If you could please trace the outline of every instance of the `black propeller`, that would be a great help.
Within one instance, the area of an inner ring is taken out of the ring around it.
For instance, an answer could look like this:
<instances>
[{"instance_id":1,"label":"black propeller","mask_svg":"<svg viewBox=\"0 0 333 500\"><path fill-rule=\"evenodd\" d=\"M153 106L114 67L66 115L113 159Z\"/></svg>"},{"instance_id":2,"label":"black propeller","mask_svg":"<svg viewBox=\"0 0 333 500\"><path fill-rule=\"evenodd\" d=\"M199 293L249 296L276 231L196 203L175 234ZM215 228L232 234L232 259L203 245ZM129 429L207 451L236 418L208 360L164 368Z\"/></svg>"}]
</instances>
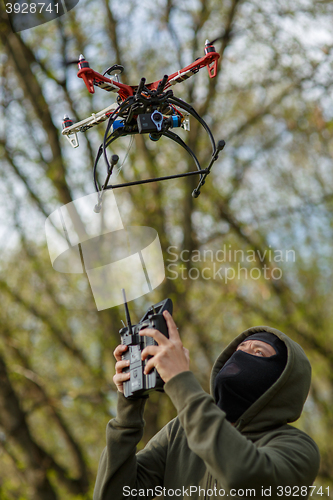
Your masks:
<instances>
[{"instance_id":1,"label":"black propeller","mask_svg":"<svg viewBox=\"0 0 333 500\"><path fill-rule=\"evenodd\" d=\"M76 60L66 61L65 62L65 66L67 66L77 64L79 63L79 61L77 58Z\"/></svg>"},{"instance_id":2,"label":"black propeller","mask_svg":"<svg viewBox=\"0 0 333 500\"><path fill-rule=\"evenodd\" d=\"M212 41L209 42L209 45L213 45L218 41L223 40L225 37L225 33L223 33L223 34L216 38Z\"/></svg>"}]
</instances>

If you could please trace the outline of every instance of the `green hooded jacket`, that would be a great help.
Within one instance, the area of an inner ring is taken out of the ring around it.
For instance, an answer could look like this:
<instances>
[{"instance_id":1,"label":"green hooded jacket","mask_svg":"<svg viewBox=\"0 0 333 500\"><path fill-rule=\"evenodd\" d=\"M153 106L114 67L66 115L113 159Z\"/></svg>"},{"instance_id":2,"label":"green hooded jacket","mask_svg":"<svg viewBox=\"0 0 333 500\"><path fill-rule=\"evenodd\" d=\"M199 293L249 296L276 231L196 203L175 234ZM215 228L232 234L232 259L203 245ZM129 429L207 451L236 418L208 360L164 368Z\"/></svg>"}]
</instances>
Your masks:
<instances>
[{"instance_id":1,"label":"green hooded jacket","mask_svg":"<svg viewBox=\"0 0 333 500\"><path fill-rule=\"evenodd\" d=\"M204 500L229 496L236 498L267 498L278 500L293 497L307 498L311 492L310 488L318 473L320 457L317 445L308 435L289 424L299 418L310 388L311 366L302 348L280 331L266 326L259 326L248 329L233 340L220 355L213 366L211 378L211 394L213 394L214 380L221 368L244 339L248 336L261 331L273 333L286 343L288 354L287 363L281 375L273 385L243 413L234 426L227 421L224 412L216 405L213 397L204 391L191 371L182 372L168 381L164 388L177 410L178 415L153 437L142 451L136 453L136 446L142 437L144 424L143 415L145 400L129 401L119 392L117 416L108 423L106 434L107 445L101 456L94 493L94 500L147 499L154 498Z\"/></svg>"}]
</instances>

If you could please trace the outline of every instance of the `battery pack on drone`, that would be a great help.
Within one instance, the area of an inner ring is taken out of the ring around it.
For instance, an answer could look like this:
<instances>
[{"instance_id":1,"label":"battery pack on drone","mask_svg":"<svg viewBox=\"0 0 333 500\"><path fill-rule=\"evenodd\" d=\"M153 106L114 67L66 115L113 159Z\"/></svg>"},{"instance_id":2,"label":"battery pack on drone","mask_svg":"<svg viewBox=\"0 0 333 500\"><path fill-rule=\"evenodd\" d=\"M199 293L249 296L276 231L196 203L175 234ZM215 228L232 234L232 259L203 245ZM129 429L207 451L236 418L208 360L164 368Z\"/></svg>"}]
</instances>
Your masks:
<instances>
[{"instance_id":1,"label":"battery pack on drone","mask_svg":"<svg viewBox=\"0 0 333 500\"><path fill-rule=\"evenodd\" d=\"M153 328L159 331L168 338L169 338L167 325L162 313L166 310L171 314L173 309L172 301L168 298L149 308L138 324L132 326L130 320L126 300L125 306L127 325L119 331L121 338L121 343L128 346L128 350L122 355L122 360L130 360L130 365L122 371L125 373L130 372L130 380L123 382L124 394L126 398L137 399L146 395L150 392L155 390L163 392L164 382L155 368L148 374L144 374L144 369L150 356L144 361L141 360L141 354L144 348L150 345L158 345L152 337L144 336L140 336L139 333L143 328Z\"/></svg>"}]
</instances>

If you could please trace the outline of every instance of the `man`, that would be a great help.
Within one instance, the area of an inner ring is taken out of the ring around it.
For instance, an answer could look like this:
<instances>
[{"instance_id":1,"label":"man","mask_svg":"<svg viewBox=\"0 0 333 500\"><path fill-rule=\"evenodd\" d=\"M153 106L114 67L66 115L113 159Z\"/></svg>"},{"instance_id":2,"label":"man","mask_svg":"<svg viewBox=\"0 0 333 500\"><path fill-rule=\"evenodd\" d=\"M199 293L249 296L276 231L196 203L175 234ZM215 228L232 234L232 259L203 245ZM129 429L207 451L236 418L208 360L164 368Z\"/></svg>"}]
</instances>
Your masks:
<instances>
[{"instance_id":1,"label":"man","mask_svg":"<svg viewBox=\"0 0 333 500\"><path fill-rule=\"evenodd\" d=\"M146 367L147 372L155 366L165 383L165 391L177 409L178 415L153 437L144 449L136 455L136 446L142 436L144 423L143 414L145 399L130 402L122 395L122 384L130 375L121 371L127 366L120 356L127 346L118 346L114 353L117 361L114 381L119 391L117 417L109 422L107 429L107 445L101 457L94 493L94 500L116 500L126 498L152 498L162 496L169 499L186 498L197 499L220 498L224 496L281 499L296 495L307 499L311 491L310 487L317 474L320 460L317 446L309 436L288 424L299 418L310 387L311 369L308 359L300 346L281 332L269 327L255 327L248 329L231 342L220 355L214 365L211 378L211 396L204 391L189 368L189 357L181 342L177 328L171 315L164 311L169 333L169 340L156 330L146 329L140 333L153 337L159 345L147 347L142 354L143 359L151 355Z\"/></svg>"}]
</instances>

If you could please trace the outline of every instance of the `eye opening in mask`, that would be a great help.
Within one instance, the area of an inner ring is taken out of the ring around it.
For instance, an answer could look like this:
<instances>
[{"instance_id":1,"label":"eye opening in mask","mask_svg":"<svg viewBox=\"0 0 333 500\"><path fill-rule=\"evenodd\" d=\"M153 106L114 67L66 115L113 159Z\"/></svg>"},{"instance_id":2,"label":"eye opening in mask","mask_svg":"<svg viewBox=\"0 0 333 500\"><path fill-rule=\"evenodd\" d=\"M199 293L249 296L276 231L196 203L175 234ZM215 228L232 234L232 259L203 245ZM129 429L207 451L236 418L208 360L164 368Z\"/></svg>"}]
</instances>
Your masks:
<instances>
[{"instance_id":1,"label":"eye opening in mask","mask_svg":"<svg viewBox=\"0 0 333 500\"><path fill-rule=\"evenodd\" d=\"M258 339L246 339L238 345L236 351L242 351L247 353L251 355L263 357L271 357L277 355L276 349L270 344L265 342Z\"/></svg>"}]
</instances>

